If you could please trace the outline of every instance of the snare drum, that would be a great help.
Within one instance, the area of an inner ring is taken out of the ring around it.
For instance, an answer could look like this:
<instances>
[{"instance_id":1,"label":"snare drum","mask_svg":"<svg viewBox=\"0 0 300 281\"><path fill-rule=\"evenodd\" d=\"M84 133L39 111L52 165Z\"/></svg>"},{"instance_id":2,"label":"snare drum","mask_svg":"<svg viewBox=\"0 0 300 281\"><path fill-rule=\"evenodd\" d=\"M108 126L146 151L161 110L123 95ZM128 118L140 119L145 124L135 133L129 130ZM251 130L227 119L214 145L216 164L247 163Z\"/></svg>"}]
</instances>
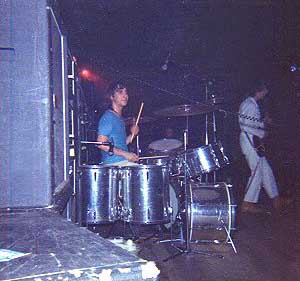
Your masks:
<instances>
[{"instance_id":1,"label":"snare drum","mask_svg":"<svg viewBox=\"0 0 300 281\"><path fill-rule=\"evenodd\" d=\"M140 166L122 167L120 171L121 173L121 190L120 195L122 199L122 219L127 222L143 224L150 224L165 223L170 221L169 190L169 179L168 168L165 166L149 165L138 165Z\"/></svg>"},{"instance_id":2,"label":"snare drum","mask_svg":"<svg viewBox=\"0 0 300 281\"><path fill-rule=\"evenodd\" d=\"M141 161L142 164L147 165L153 165L164 166L168 166L170 161L170 158L166 156L151 156L148 158L146 158Z\"/></svg>"},{"instance_id":3,"label":"snare drum","mask_svg":"<svg viewBox=\"0 0 300 281\"><path fill-rule=\"evenodd\" d=\"M87 165L80 167L81 171L80 184L81 184L83 201L82 210L83 223L89 223L93 224L114 222L119 218L118 209L118 167L108 167L97 165Z\"/></svg>"},{"instance_id":4,"label":"snare drum","mask_svg":"<svg viewBox=\"0 0 300 281\"><path fill-rule=\"evenodd\" d=\"M181 171L181 163L178 158L174 157L168 157L162 156L160 157L158 156L154 158L149 157L148 159L144 159L140 162L143 164L147 165L151 165L166 166L168 169L169 175L172 176L176 176L180 175Z\"/></svg>"}]
</instances>

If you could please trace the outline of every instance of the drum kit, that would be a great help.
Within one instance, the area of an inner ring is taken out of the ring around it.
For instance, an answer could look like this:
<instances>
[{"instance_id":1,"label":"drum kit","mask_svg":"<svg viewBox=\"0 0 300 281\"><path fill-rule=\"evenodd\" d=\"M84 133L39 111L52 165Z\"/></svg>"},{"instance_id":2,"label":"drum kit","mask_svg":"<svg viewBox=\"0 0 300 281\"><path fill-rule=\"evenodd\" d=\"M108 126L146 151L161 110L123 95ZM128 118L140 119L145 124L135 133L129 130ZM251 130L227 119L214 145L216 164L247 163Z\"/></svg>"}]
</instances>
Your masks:
<instances>
[{"instance_id":1,"label":"drum kit","mask_svg":"<svg viewBox=\"0 0 300 281\"><path fill-rule=\"evenodd\" d=\"M113 223L119 220L127 223L149 225L153 224L164 225L171 229L174 223L179 221L184 230L183 239L188 242L187 249L191 240L221 242L231 242L230 231L234 229L235 206L232 202L231 185L224 183L202 183L199 179L203 175L217 171L230 163L226 156L221 141L191 149L187 148L188 138L188 124L183 138L184 142L174 139L162 139L151 142L148 147L152 156L140 157L140 163L134 166L127 166L123 167L98 165L81 165L81 179L83 201L82 214L84 223L91 224ZM185 105L174 106L154 112L163 116L178 116L186 117L188 123L188 117L192 115L206 114L217 109L216 104L205 103L207 104ZM155 118L141 117L140 123L152 122ZM202 234L216 232L210 240ZM125 119L125 124L132 124L133 118ZM220 235L221 231L225 235Z\"/></svg>"}]
</instances>

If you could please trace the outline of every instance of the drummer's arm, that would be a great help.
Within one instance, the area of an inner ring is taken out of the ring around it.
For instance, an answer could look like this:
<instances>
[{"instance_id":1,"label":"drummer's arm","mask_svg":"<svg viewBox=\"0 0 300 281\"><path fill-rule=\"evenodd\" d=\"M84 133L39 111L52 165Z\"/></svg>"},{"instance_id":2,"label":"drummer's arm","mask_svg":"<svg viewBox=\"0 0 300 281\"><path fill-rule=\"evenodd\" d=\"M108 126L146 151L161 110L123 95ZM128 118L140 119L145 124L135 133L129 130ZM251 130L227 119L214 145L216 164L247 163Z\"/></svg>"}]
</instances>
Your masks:
<instances>
[{"instance_id":1,"label":"drummer's arm","mask_svg":"<svg viewBox=\"0 0 300 281\"><path fill-rule=\"evenodd\" d=\"M116 147L113 147L113 154L124 157L125 158L129 161L134 161L132 162L138 161L138 158L136 154L128 152ZM107 136L102 135L98 135L97 141L100 142L105 142L109 141ZM97 147L107 153L109 153L109 151L110 147L105 145L100 145Z\"/></svg>"}]
</instances>

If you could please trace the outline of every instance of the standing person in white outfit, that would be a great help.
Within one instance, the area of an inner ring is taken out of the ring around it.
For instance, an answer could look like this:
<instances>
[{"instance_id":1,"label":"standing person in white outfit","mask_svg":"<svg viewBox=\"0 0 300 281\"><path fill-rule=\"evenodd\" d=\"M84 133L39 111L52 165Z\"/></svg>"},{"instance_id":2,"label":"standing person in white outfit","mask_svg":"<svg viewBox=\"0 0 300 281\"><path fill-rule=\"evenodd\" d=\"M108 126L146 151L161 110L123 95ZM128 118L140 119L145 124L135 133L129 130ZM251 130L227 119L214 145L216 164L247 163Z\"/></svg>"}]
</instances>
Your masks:
<instances>
[{"instance_id":1,"label":"standing person in white outfit","mask_svg":"<svg viewBox=\"0 0 300 281\"><path fill-rule=\"evenodd\" d=\"M268 89L263 81L258 81L253 89L253 94L244 100L241 104L239 110L240 115L239 122L241 131L240 136L240 144L242 152L245 156L249 167L251 170L251 175L248 181L244 198L241 208L242 212L247 212L256 213L263 212L263 209L259 208L257 204L262 185L267 194L273 201L273 207L277 210L282 209L286 203L279 195L278 188L273 172L265 156L259 156L255 148L255 144L254 139L256 135L260 140L266 137L265 125L265 121L257 121L261 120L261 116L259 107L257 103L258 101L263 99L268 93ZM251 117L251 118L244 117L246 116Z\"/></svg>"}]
</instances>

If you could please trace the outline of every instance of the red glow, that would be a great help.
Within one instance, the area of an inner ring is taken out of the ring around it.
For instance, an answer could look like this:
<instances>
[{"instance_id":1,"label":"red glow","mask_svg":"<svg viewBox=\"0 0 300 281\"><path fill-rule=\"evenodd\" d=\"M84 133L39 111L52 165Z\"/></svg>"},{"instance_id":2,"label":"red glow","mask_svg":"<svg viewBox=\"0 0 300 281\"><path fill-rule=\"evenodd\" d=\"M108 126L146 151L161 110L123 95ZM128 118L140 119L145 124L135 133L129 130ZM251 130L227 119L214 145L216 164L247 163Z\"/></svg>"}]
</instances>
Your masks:
<instances>
[{"instance_id":1,"label":"red glow","mask_svg":"<svg viewBox=\"0 0 300 281\"><path fill-rule=\"evenodd\" d=\"M80 77L82 77L82 78L95 83L95 85L100 85L102 82L101 76L98 74L93 72L87 68L82 68L79 72Z\"/></svg>"},{"instance_id":2,"label":"red glow","mask_svg":"<svg viewBox=\"0 0 300 281\"><path fill-rule=\"evenodd\" d=\"M91 72L89 70L85 69L82 69L80 73L81 77L85 78L89 80L90 77L91 79Z\"/></svg>"}]
</instances>

